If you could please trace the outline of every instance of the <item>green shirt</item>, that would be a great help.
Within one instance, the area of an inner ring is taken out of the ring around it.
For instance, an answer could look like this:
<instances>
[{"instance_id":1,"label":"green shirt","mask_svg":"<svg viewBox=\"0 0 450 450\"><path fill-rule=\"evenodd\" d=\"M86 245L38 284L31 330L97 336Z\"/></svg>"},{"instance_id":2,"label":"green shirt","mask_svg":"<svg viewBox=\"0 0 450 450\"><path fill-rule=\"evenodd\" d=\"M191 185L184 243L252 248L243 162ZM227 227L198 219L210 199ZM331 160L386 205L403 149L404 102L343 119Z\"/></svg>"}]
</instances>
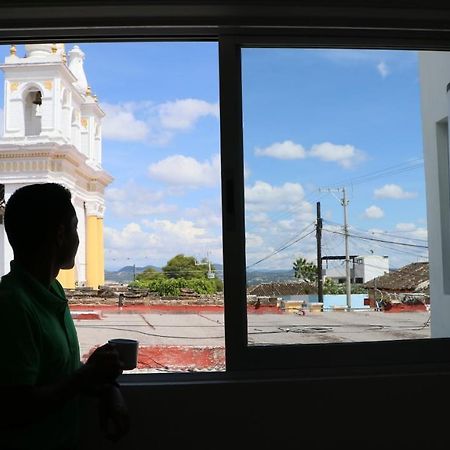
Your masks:
<instances>
[{"instance_id":1,"label":"green shirt","mask_svg":"<svg viewBox=\"0 0 450 450\"><path fill-rule=\"evenodd\" d=\"M52 384L64 378L75 371L80 365L80 356L77 335L62 286L55 280L48 289L13 261L10 273L2 277L0 284L0 386L13 386L28 385L35 386ZM78 399L76 398L46 417L39 418L31 425L23 429L12 431L0 431L0 449L67 449L76 447L78 436Z\"/></svg>"}]
</instances>

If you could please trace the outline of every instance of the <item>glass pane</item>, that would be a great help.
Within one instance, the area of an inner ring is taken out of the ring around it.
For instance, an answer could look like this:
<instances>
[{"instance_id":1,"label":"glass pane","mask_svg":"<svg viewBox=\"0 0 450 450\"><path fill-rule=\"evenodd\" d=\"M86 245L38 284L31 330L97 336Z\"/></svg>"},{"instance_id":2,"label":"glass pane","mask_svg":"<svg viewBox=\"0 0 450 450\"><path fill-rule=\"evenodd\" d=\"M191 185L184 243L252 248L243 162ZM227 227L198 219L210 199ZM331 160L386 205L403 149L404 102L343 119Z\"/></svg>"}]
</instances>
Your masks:
<instances>
[{"instance_id":1,"label":"glass pane","mask_svg":"<svg viewBox=\"0 0 450 450\"><path fill-rule=\"evenodd\" d=\"M411 51L332 50L246 48L242 50L245 192L248 328L249 345L256 345L371 341L430 337L430 315L427 230L418 54ZM322 262L323 299L318 295L320 288L317 266Z\"/></svg>"},{"instance_id":2,"label":"glass pane","mask_svg":"<svg viewBox=\"0 0 450 450\"><path fill-rule=\"evenodd\" d=\"M80 242L74 270L60 272L59 279L65 287L84 359L99 345L113 338L136 338L140 344L137 372L171 372L225 370L223 317L218 82L217 43L157 43L59 44L39 44L0 47L3 71L4 104L0 104L2 161L0 171L3 196L7 200L15 189L31 182L57 181L70 188L78 217ZM1 226L1 275L8 272L12 254ZM43 150L43 155L17 156L17 147L22 151Z\"/></svg>"}]
</instances>

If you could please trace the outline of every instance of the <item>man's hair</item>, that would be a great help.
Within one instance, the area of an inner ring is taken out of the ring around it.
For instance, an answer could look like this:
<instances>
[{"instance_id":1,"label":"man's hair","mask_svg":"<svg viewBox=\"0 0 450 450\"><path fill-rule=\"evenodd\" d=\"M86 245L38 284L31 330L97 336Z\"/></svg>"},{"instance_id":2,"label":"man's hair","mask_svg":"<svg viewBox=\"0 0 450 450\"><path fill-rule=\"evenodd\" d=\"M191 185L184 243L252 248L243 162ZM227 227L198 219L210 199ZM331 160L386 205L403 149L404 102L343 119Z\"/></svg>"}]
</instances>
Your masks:
<instances>
[{"instance_id":1,"label":"man's hair","mask_svg":"<svg viewBox=\"0 0 450 450\"><path fill-rule=\"evenodd\" d=\"M28 251L48 242L49 238L54 235L58 226L62 224L67 225L75 213L71 200L71 192L61 184L51 183L44 184L34 184L25 186L15 191L7 202L5 209L4 220L5 230L9 241L14 251Z\"/></svg>"}]
</instances>

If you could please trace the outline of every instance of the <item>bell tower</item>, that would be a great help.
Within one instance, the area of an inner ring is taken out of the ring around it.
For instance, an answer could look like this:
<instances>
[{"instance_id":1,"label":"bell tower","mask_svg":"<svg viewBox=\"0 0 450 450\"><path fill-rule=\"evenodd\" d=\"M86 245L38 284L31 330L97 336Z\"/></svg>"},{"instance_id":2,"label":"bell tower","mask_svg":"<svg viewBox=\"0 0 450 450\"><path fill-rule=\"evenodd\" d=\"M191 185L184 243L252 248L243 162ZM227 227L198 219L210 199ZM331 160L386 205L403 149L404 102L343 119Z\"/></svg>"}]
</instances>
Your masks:
<instances>
[{"instance_id":1,"label":"bell tower","mask_svg":"<svg viewBox=\"0 0 450 450\"><path fill-rule=\"evenodd\" d=\"M85 53L77 46L73 46L67 57L64 44L25 44L25 56L19 57L15 46L11 46L9 54L0 68L4 73L4 134L0 138L0 192L3 196L0 201L6 201L18 187L33 183L57 182L70 189L79 222L80 244L74 269L61 271L58 278L66 288L85 286L96 288L104 283L103 224L104 200L104 190L113 178L101 167L102 154L101 123L104 114L90 88L83 67ZM0 206L0 276L9 271L9 264L13 256L2 223L2 209Z\"/></svg>"}]
</instances>

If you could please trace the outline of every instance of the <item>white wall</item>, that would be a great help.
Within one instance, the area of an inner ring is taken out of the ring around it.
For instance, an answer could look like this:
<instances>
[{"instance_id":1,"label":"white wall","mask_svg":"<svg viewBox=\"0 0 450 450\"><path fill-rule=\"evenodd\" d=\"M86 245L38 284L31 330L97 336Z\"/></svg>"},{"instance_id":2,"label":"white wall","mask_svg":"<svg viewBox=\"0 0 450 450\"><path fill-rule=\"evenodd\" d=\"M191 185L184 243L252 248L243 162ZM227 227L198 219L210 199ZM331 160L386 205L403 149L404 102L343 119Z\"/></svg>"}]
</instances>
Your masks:
<instances>
[{"instance_id":1,"label":"white wall","mask_svg":"<svg viewBox=\"0 0 450 450\"><path fill-rule=\"evenodd\" d=\"M419 52L419 60L423 137L427 203L428 238L430 267L431 325L431 337L450 337L450 211L448 125L448 112L447 85L450 81L450 54L443 52Z\"/></svg>"},{"instance_id":2,"label":"white wall","mask_svg":"<svg viewBox=\"0 0 450 450\"><path fill-rule=\"evenodd\" d=\"M0 225L0 231L1 235L0 242L0 276L2 276L10 271L10 263L13 259L13 252L12 248L9 243L6 233L4 230L4 225ZM24 185L22 184L18 184L5 184L5 202L7 202L13 193L18 189Z\"/></svg>"},{"instance_id":3,"label":"white wall","mask_svg":"<svg viewBox=\"0 0 450 450\"><path fill-rule=\"evenodd\" d=\"M355 261L355 278L363 278L363 284L375 278L383 275L389 272L389 258L379 255L367 255L358 257ZM362 259L362 263L357 263L358 259Z\"/></svg>"}]
</instances>

